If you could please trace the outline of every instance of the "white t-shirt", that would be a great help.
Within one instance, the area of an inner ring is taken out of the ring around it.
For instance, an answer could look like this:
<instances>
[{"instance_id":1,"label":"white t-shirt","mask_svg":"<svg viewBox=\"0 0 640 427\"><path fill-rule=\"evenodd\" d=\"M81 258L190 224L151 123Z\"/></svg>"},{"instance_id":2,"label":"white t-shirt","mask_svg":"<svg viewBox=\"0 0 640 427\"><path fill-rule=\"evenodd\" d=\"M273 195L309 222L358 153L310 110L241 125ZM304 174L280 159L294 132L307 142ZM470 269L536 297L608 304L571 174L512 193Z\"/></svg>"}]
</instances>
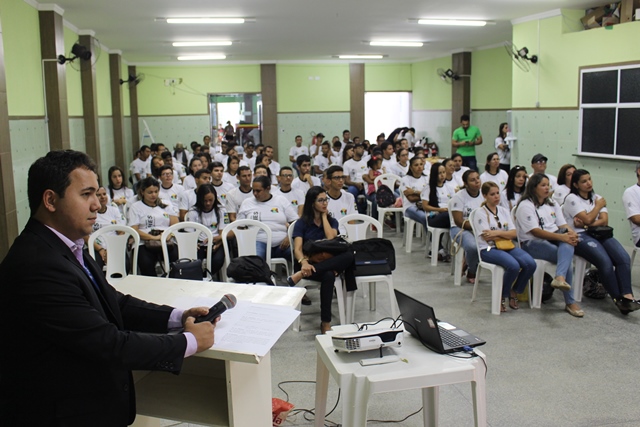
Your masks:
<instances>
[{"instance_id":1,"label":"white t-shirt","mask_svg":"<svg viewBox=\"0 0 640 427\"><path fill-rule=\"evenodd\" d=\"M140 180L141 180L152 174L151 173L151 156L146 161L140 160L142 159L137 158L133 160L130 166L131 176L134 183L136 183L138 180L134 174L140 174Z\"/></svg>"},{"instance_id":2,"label":"white t-shirt","mask_svg":"<svg viewBox=\"0 0 640 427\"><path fill-rule=\"evenodd\" d=\"M505 189L508 178L508 173L500 168L497 173L494 175L487 171L483 172L480 176L480 179L482 183L488 182L492 182L496 183L499 187L500 192Z\"/></svg>"},{"instance_id":3,"label":"white t-shirt","mask_svg":"<svg viewBox=\"0 0 640 427\"><path fill-rule=\"evenodd\" d=\"M291 204L294 209L298 212L298 207L304 204L305 198L305 194L300 190L292 187L288 192L284 192L278 187L271 190L271 194L281 196L288 200Z\"/></svg>"},{"instance_id":4,"label":"white t-shirt","mask_svg":"<svg viewBox=\"0 0 640 427\"><path fill-rule=\"evenodd\" d=\"M518 193L514 192L514 197L512 200L508 200L506 188L505 190L501 191L500 206L504 207L505 208L509 211L511 211L513 207L515 207L520 199L522 195L522 193Z\"/></svg>"},{"instance_id":5,"label":"white t-shirt","mask_svg":"<svg viewBox=\"0 0 640 427\"><path fill-rule=\"evenodd\" d=\"M436 188L436 193L438 200L438 208L448 207L448 202L453 198L456 193L453 190L451 185L444 185ZM430 187L427 183L421 194L421 200L429 202L430 191Z\"/></svg>"},{"instance_id":6,"label":"white t-shirt","mask_svg":"<svg viewBox=\"0 0 640 427\"><path fill-rule=\"evenodd\" d=\"M334 200L327 192L328 202L328 211L331 216L338 221L343 217L352 214L357 213L357 209L354 196L344 190L340 190L341 192L340 196Z\"/></svg>"},{"instance_id":7,"label":"white t-shirt","mask_svg":"<svg viewBox=\"0 0 640 427\"><path fill-rule=\"evenodd\" d=\"M331 165L336 165L343 166L342 152L336 154L333 151L331 152L335 154L330 156L330 161ZM366 161L365 164L366 166Z\"/></svg>"},{"instance_id":8,"label":"white t-shirt","mask_svg":"<svg viewBox=\"0 0 640 427\"><path fill-rule=\"evenodd\" d=\"M459 188L461 188L464 186L463 175L466 170L469 170L469 168L465 166L461 166L461 168L459 171L455 171L453 174L453 178Z\"/></svg>"},{"instance_id":9,"label":"white t-shirt","mask_svg":"<svg viewBox=\"0 0 640 427\"><path fill-rule=\"evenodd\" d=\"M224 172L223 176L222 181L231 185L235 187L239 187L239 183L237 178L237 174L235 177L227 172Z\"/></svg>"},{"instance_id":10,"label":"white t-shirt","mask_svg":"<svg viewBox=\"0 0 640 427\"><path fill-rule=\"evenodd\" d=\"M561 206L565 203L565 199L571 192L570 188L563 184L564 185L558 185L555 190L552 196L552 199L560 206Z\"/></svg>"},{"instance_id":11,"label":"white t-shirt","mask_svg":"<svg viewBox=\"0 0 640 427\"><path fill-rule=\"evenodd\" d=\"M159 196L161 199L170 201L175 211L179 211L180 207L180 195L185 191L183 186L178 184L173 184L169 189L165 189L161 183L159 190Z\"/></svg>"},{"instance_id":12,"label":"white t-shirt","mask_svg":"<svg viewBox=\"0 0 640 427\"><path fill-rule=\"evenodd\" d=\"M113 206L107 205L107 209L104 213L96 212L96 220L92 227L94 232L95 232L104 227L110 225L125 225L125 219L119 209ZM106 241L100 238L96 238L96 243L102 247L107 248Z\"/></svg>"},{"instance_id":13,"label":"white t-shirt","mask_svg":"<svg viewBox=\"0 0 640 427\"><path fill-rule=\"evenodd\" d=\"M222 163L223 166L225 171L227 170L227 165L228 157L230 157L226 154L218 153L213 156L213 161L216 161Z\"/></svg>"},{"instance_id":14,"label":"white t-shirt","mask_svg":"<svg viewBox=\"0 0 640 427\"><path fill-rule=\"evenodd\" d=\"M295 162L300 155L309 155L309 148L303 145L299 147L298 147L294 145L290 150L289 152L289 156L293 156Z\"/></svg>"},{"instance_id":15,"label":"white t-shirt","mask_svg":"<svg viewBox=\"0 0 640 427\"><path fill-rule=\"evenodd\" d=\"M554 192L558 187L557 177L554 176L549 174L545 173L549 180L550 187L549 191L552 192ZM529 177L530 179L533 174L532 172L530 175L529 173Z\"/></svg>"},{"instance_id":16,"label":"white t-shirt","mask_svg":"<svg viewBox=\"0 0 640 427\"><path fill-rule=\"evenodd\" d=\"M183 180L186 176L186 170L184 166L180 163L174 160L173 165L174 174L173 175L173 182L176 184L181 184Z\"/></svg>"},{"instance_id":17,"label":"white t-shirt","mask_svg":"<svg viewBox=\"0 0 640 427\"><path fill-rule=\"evenodd\" d=\"M251 158L245 157L245 161L246 161L248 167L252 170L252 174L255 168L256 157L255 153Z\"/></svg>"},{"instance_id":18,"label":"white t-shirt","mask_svg":"<svg viewBox=\"0 0 640 427\"><path fill-rule=\"evenodd\" d=\"M296 189L301 191L305 195L311 187L310 186L307 182L305 182L301 181L299 177L293 180L292 185L292 189ZM321 181L318 177L314 176L311 176L311 181L312 179L313 186L321 186Z\"/></svg>"},{"instance_id":19,"label":"white t-shirt","mask_svg":"<svg viewBox=\"0 0 640 427\"><path fill-rule=\"evenodd\" d=\"M179 201L178 205L180 210L188 211L195 206L197 199L197 195L195 190L185 190L179 196Z\"/></svg>"},{"instance_id":20,"label":"white t-shirt","mask_svg":"<svg viewBox=\"0 0 640 427\"><path fill-rule=\"evenodd\" d=\"M407 162L406 166L402 166L400 163L396 162L395 164L391 166L391 170L387 172L397 175L401 178L402 178L406 176L409 168L409 163Z\"/></svg>"},{"instance_id":21,"label":"white t-shirt","mask_svg":"<svg viewBox=\"0 0 640 427\"><path fill-rule=\"evenodd\" d=\"M394 173L393 170L394 168L397 163L396 158L392 157L388 160L383 158L382 163L382 168L384 168L384 172L382 173Z\"/></svg>"},{"instance_id":22,"label":"white t-shirt","mask_svg":"<svg viewBox=\"0 0 640 427\"><path fill-rule=\"evenodd\" d=\"M515 214L516 220L516 227L519 239L521 243L531 240L543 240L534 236L530 231L536 228L551 232L555 232L560 227L567 224L558 205L552 205L544 204L536 208L530 200L524 200L519 204Z\"/></svg>"},{"instance_id":23,"label":"white t-shirt","mask_svg":"<svg viewBox=\"0 0 640 427\"><path fill-rule=\"evenodd\" d=\"M313 158L317 155L319 150L318 149L318 145L313 145L313 144L309 146L309 156Z\"/></svg>"},{"instance_id":24,"label":"white t-shirt","mask_svg":"<svg viewBox=\"0 0 640 427\"><path fill-rule=\"evenodd\" d=\"M243 192L240 187L239 187L230 191L227 195L227 202L226 209L228 213L236 213L242 202L246 199L253 196L252 188L247 193Z\"/></svg>"},{"instance_id":25,"label":"white t-shirt","mask_svg":"<svg viewBox=\"0 0 640 427\"><path fill-rule=\"evenodd\" d=\"M187 175L184 180L182 184L185 190L186 191L191 190L195 190L197 187L194 176L192 175Z\"/></svg>"},{"instance_id":26,"label":"white t-shirt","mask_svg":"<svg viewBox=\"0 0 640 427\"><path fill-rule=\"evenodd\" d=\"M466 189L462 189L452 197L451 208L449 212L450 221L451 227L457 227L453 218L452 212L457 211L462 212L463 216L463 221L468 219L471 212L475 209L481 206L481 205L484 200L479 190L477 196L473 197L468 193Z\"/></svg>"},{"instance_id":27,"label":"white t-shirt","mask_svg":"<svg viewBox=\"0 0 640 427\"><path fill-rule=\"evenodd\" d=\"M600 195L594 194L591 200L586 200L576 194L569 194L566 198L562 210L564 215L565 223L574 228L577 233L581 233L586 230L582 227L575 227L574 220L578 213L583 212L589 213L594 209L596 200L602 198ZM600 213L608 213L607 207L603 207L600 211ZM595 218L599 220L599 215Z\"/></svg>"},{"instance_id":28,"label":"white t-shirt","mask_svg":"<svg viewBox=\"0 0 640 427\"><path fill-rule=\"evenodd\" d=\"M216 191L217 197L221 205L226 209L227 201L227 196L236 186L230 184L225 182L223 182L218 186L217 187L214 183L214 187Z\"/></svg>"},{"instance_id":29,"label":"white t-shirt","mask_svg":"<svg viewBox=\"0 0 640 427\"><path fill-rule=\"evenodd\" d=\"M500 147L498 146L503 144L510 145L504 141L502 137L496 137L494 146L495 144L496 151L499 157L500 163L501 164L509 165L510 164L511 152L510 150L503 150L499 148Z\"/></svg>"},{"instance_id":30,"label":"white t-shirt","mask_svg":"<svg viewBox=\"0 0 640 427\"><path fill-rule=\"evenodd\" d=\"M629 220L630 225L633 239L633 242L636 243L640 240L640 226L633 224L630 219L632 216L640 214L640 186L636 184L626 189L623 195L622 200L624 205L626 216Z\"/></svg>"},{"instance_id":31,"label":"white t-shirt","mask_svg":"<svg viewBox=\"0 0 640 427\"><path fill-rule=\"evenodd\" d=\"M488 211L486 207L482 207L478 209L475 215L475 221L473 225L474 230L479 234L476 234L476 244L480 250L486 249L490 246L495 248L495 242L488 242L480 235L485 230L502 230L507 231L515 228L511 221L510 212L502 206L497 206L497 216L501 226L501 228L498 227L498 223L492 213Z\"/></svg>"},{"instance_id":32,"label":"white t-shirt","mask_svg":"<svg viewBox=\"0 0 640 427\"><path fill-rule=\"evenodd\" d=\"M314 157L314 166L318 166L319 170L323 172L330 166L329 161L330 160L322 155L318 155Z\"/></svg>"},{"instance_id":33,"label":"white t-shirt","mask_svg":"<svg viewBox=\"0 0 640 427\"><path fill-rule=\"evenodd\" d=\"M355 161L353 158L345 162L343 166L344 173L348 175L351 182L360 183L364 182L362 178L363 175L368 173L369 168L367 167L367 163L364 158L359 161Z\"/></svg>"},{"instance_id":34,"label":"white t-shirt","mask_svg":"<svg viewBox=\"0 0 640 427\"><path fill-rule=\"evenodd\" d=\"M299 218L296 210L286 198L278 195L271 195L270 199L264 202L259 202L253 197L246 199L241 205L237 215L237 219L249 219L256 220L265 224L271 229L272 235L271 245L274 246L280 245L287 236L288 225ZM256 241L266 243L266 234L263 232L259 232Z\"/></svg>"},{"instance_id":35,"label":"white t-shirt","mask_svg":"<svg viewBox=\"0 0 640 427\"><path fill-rule=\"evenodd\" d=\"M221 232L229 222L229 217L224 207L220 206L219 209L219 223L215 210L213 209L209 212L199 213L194 207L185 215L185 221L195 222L206 226L212 233L213 237L219 236ZM204 241L206 236L202 232L199 237L199 241Z\"/></svg>"},{"instance_id":36,"label":"white t-shirt","mask_svg":"<svg viewBox=\"0 0 640 427\"><path fill-rule=\"evenodd\" d=\"M404 191L408 189L412 189L419 192L421 196L425 188L428 188L428 178L424 176L420 176L419 178L415 178L411 175L407 175L402 178L402 181L400 191L402 195L403 205L403 213L410 206L414 206L416 202L410 202L405 195Z\"/></svg>"},{"instance_id":37,"label":"white t-shirt","mask_svg":"<svg viewBox=\"0 0 640 427\"><path fill-rule=\"evenodd\" d=\"M177 213L173 209L169 203L165 209L158 206L152 207L147 205L142 201L133 203L128 212L128 226L138 226L139 230L148 233L152 230L166 230L170 225L170 216L177 216ZM144 244L141 239L140 245Z\"/></svg>"},{"instance_id":38,"label":"white t-shirt","mask_svg":"<svg viewBox=\"0 0 640 427\"><path fill-rule=\"evenodd\" d=\"M122 200L126 201L134 197L135 195L132 189L123 186L117 190L113 190L113 199L110 194L110 191L107 187L107 195L109 204L116 200ZM117 206L121 213L124 213L124 203Z\"/></svg>"},{"instance_id":39,"label":"white t-shirt","mask_svg":"<svg viewBox=\"0 0 640 427\"><path fill-rule=\"evenodd\" d=\"M272 174L272 184L278 184L277 177L279 175L281 167L279 163L275 161L271 161L270 165L269 163L269 168Z\"/></svg>"},{"instance_id":40,"label":"white t-shirt","mask_svg":"<svg viewBox=\"0 0 640 427\"><path fill-rule=\"evenodd\" d=\"M452 189L454 193L456 193L462 189L464 187L457 182L455 178L450 179L452 180L445 180L444 184Z\"/></svg>"}]
</instances>

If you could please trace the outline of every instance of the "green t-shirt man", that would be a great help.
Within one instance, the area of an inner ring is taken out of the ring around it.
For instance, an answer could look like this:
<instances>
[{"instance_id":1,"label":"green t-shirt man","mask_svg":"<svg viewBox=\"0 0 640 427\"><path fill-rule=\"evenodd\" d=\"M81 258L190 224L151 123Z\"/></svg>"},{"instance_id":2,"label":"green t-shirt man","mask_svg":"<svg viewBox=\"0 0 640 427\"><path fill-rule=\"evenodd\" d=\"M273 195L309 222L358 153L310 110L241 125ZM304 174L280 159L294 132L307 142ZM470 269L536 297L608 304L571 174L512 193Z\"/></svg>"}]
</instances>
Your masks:
<instances>
[{"instance_id":1,"label":"green t-shirt man","mask_svg":"<svg viewBox=\"0 0 640 427\"><path fill-rule=\"evenodd\" d=\"M469 125L469 116L465 115L461 117L461 127L454 130L452 137L452 145L457 148L457 153L464 157L475 157L475 146L482 144L482 138L481 133L478 127Z\"/></svg>"}]
</instances>

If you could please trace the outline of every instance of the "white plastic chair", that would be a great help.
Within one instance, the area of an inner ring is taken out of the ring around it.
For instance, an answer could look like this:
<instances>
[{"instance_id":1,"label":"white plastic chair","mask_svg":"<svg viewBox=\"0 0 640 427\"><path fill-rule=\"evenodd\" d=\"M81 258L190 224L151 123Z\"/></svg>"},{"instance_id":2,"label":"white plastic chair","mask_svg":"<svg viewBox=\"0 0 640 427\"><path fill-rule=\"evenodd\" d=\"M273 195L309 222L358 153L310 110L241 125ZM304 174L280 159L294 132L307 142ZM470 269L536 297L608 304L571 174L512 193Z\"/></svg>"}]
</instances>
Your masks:
<instances>
[{"instance_id":1,"label":"white plastic chair","mask_svg":"<svg viewBox=\"0 0 640 427\"><path fill-rule=\"evenodd\" d=\"M346 301L345 296L347 293L345 289L342 277L339 274L334 281L334 287L336 292L339 314L340 325L351 323L351 321L347 320L347 316L345 310ZM306 288L311 287L319 288L321 286L321 282L302 278L296 285L296 287ZM290 226L288 230L288 234L291 244L291 261L293 267L295 260L295 256L293 248L293 234L294 226L297 221L294 221ZM293 324L293 330L297 332L300 330L300 316L298 316ZM301 312L301 302L297 308Z\"/></svg>"},{"instance_id":2,"label":"white plastic chair","mask_svg":"<svg viewBox=\"0 0 640 427\"><path fill-rule=\"evenodd\" d=\"M454 239L450 237L452 250L454 254L451 261L451 267L452 275L454 275L454 286L461 286L462 282L462 278L464 255L464 249ZM438 243L440 234L434 233L434 229L438 233L442 233L442 231L449 233L451 229L444 229L432 228L430 231L432 235L432 249L433 247L433 241L434 237ZM436 242L435 249L436 247L435 264L434 261L434 254L432 251L432 258L431 262L433 266L437 265L437 250L438 246ZM453 198L448 203L449 216L452 218L451 211Z\"/></svg>"},{"instance_id":3,"label":"white plastic chair","mask_svg":"<svg viewBox=\"0 0 640 427\"><path fill-rule=\"evenodd\" d=\"M634 245L631 257L630 268L631 272L633 269L634 262L636 255L636 254L640 249L640 248L637 247L635 246Z\"/></svg>"},{"instance_id":4,"label":"white plastic chair","mask_svg":"<svg viewBox=\"0 0 640 427\"><path fill-rule=\"evenodd\" d=\"M96 260L96 255L94 246L95 240L99 237L105 242L108 249L108 257L106 267L106 278L109 283L123 279L128 275L126 264L128 244L129 238L133 238L134 242L133 247L132 274L137 274L137 265L140 236L133 228L123 225L109 225L99 229L90 235L88 242L88 252ZM120 232L125 234L116 234Z\"/></svg>"},{"instance_id":5,"label":"white plastic chair","mask_svg":"<svg viewBox=\"0 0 640 427\"><path fill-rule=\"evenodd\" d=\"M383 225L385 214L387 213L391 213L395 215L396 229L396 233L399 233L401 228L401 215L403 212L403 207L394 207L392 206L383 208L379 206L377 207L378 215L378 221ZM394 193L396 183L400 184L402 179L398 176L390 173L386 173L380 175L375 178L374 183L374 188L377 190L380 184L386 185Z\"/></svg>"},{"instance_id":6,"label":"white plastic chair","mask_svg":"<svg viewBox=\"0 0 640 427\"><path fill-rule=\"evenodd\" d=\"M257 255L256 248L257 235L262 230L266 235L266 262L271 267L271 245L272 235L271 230L268 225L255 220L247 219L241 219L231 223L224 228L221 235L225 257L224 265L222 269L222 276L224 281L230 281L226 273L228 267L231 261L231 254L227 237L232 230L236 238L237 247L239 256Z\"/></svg>"},{"instance_id":7,"label":"white plastic chair","mask_svg":"<svg viewBox=\"0 0 640 427\"><path fill-rule=\"evenodd\" d=\"M416 221L404 215L404 235L403 244L405 247L405 252L408 253L412 252L413 239L414 231L417 238L422 238L422 244L426 243L426 233L423 233L423 226ZM415 226L418 225L418 227Z\"/></svg>"},{"instance_id":8,"label":"white plastic chair","mask_svg":"<svg viewBox=\"0 0 640 427\"><path fill-rule=\"evenodd\" d=\"M556 268L556 264L543 260L533 258L536 264L536 268L534 274L531 279L529 287L529 302L530 308L541 308L542 294L544 278L545 273L555 276ZM514 206L511 210L510 214L512 222L517 231L518 227L515 214L517 206ZM517 238L517 247L521 246L519 238Z\"/></svg>"},{"instance_id":9,"label":"white plastic chair","mask_svg":"<svg viewBox=\"0 0 640 427\"><path fill-rule=\"evenodd\" d=\"M169 274L170 266L169 254L167 244L167 240L171 235L175 238L178 250L178 259L185 258L196 260L198 259L198 243L200 234L204 233L207 240L206 249L207 247L206 264L207 269L211 268L212 247L213 235L209 228L204 225L199 223L186 221L177 223L162 232L161 241L165 271Z\"/></svg>"},{"instance_id":10,"label":"white plastic chair","mask_svg":"<svg viewBox=\"0 0 640 427\"><path fill-rule=\"evenodd\" d=\"M586 272L590 268L591 264L585 259L575 254L573 260L574 269L572 289L573 291L573 296L576 302L581 302L582 298L583 290L583 284ZM561 210L564 217L566 218L564 209L564 205L562 205Z\"/></svg>"},{"instance_id":11,"label":"white plastic chair","mask_svg":"<svg viewBox=\"0 0 640 427\"><path fill-rule=\"evenodd\" d=\"M348 240L352 242L362 240L367 238L367 230L372 226L376 227L377 233L377 237L382 238L382 228L380 223L373 218L365 215L357 214L352 214L341 218L339 221L340 226L344 227L346 231ZM387 284L389 291L392 317L395 319L399 316L399 311L396 300L394 290L392 275L376 275L356 277L356 284L360 284L369 283L370 311L376 310L376 282L383 282ZM352 313L351 318L347 322L353 321L353 314L355 310L355 298L347 300L347 305L348 313Z\"/></svg>"},{"instance_id":12,"label":"white plastic chair","mask_svg":"<svg viewBox=\"0 0 640 427\"><path fill-rule=\"evenodd\" d=\"M481 257L481 251L478 247L479 265L472 294L471 302L475 302L480 276L480 272L482 268L489 270L492 276L491 314L500 315L500 308L503 283L504 269L500 266L483 261ZM477 208L472 211L469 218L473 231L474 236L477 236L483 230L477 230L474 225L475 216L482 213L478 211L484 208Z\"/></svg>"}]
</instances>

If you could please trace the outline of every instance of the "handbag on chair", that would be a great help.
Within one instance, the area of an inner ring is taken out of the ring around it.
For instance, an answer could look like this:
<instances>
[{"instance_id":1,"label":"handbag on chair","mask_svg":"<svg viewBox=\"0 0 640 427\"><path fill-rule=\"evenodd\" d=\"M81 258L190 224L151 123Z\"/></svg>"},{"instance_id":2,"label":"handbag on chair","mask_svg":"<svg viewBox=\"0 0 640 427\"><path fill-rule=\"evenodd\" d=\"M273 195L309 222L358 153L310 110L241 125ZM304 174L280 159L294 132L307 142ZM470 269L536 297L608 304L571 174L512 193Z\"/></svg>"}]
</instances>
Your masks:
<instances>
[{"instance_id":1,"label":"handbag on chair","mask_svg":"<svg viewBox=\"0 0 640 427\"><path fill-rule=\"evenodd\" d=\"M371 238L353 242L352 246L355 252L355 276L390 275L395 268L395 250L391 241L381 238Z\"/></svg>"},{"instance_id":2,"label":"handbag on chair","mask_svg":"<svg viewBox=\"0 0 640 427\"><path fill-rule=\"evenodd\" d=\"M186 258L182 258L170 263L169 275L167 276L171 278L203 281L203 261L198 259L194 260Z\"/></svg>"}]
</instances>

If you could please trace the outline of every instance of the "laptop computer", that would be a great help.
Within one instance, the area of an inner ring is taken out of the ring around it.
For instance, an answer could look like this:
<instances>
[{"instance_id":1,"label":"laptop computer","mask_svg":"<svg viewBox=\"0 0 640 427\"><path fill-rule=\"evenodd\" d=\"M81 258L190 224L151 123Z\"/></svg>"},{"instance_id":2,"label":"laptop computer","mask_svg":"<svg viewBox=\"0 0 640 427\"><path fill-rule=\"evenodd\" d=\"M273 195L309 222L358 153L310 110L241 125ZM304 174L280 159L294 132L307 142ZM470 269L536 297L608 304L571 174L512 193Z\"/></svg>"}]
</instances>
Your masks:
<instances>
[{"instance_id":1,"label":"laptop computer","mask_svg":"<svg viewBox=\"0 0 640 427\"><path fill-rule=\"evenodd\" d=\"M426 346L433 351L444 354L464 351L464 347L474 347L482 345L487 342L471 334L448 323L439 321L436 317L433 308L395 289L395 294L403 321L406 330L421 341Z\"/></svg>"}]
</instances>

